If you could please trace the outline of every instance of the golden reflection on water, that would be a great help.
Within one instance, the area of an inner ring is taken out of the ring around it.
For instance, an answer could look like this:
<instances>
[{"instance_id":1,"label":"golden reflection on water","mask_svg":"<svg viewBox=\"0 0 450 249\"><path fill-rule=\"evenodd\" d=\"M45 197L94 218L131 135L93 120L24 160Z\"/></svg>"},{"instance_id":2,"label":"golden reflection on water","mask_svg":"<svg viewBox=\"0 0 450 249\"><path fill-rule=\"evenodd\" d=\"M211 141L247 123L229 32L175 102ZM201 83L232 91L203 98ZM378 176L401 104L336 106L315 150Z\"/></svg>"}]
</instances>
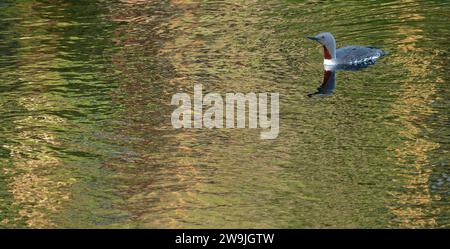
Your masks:
<instances>
[{"instance_id":1,"label":"golden reflection on water","mask_svg":"<svg viewBox=\"0 0 450 249\"><path fill-rule=\"evenodd\" d=\"M431 133L431 128L427 127L426 119L434 112L430 105L433 101L436 90L435 84L439 82L438 78L434 84L418 84L419 79L433 78L432 71L430 67L436 59L431 55L419 52L424 51L415 45L425 38L423 30L406 26L402 26L398 32L406 38L399 42L399 49L412 54L408 57L395 57L396 62L401 63L408 72L407 77L401 80L401 88L397 100L393 103L391 112L399 117L398 123L402 126L398 135L404 139L403 145L395 149L398 164L397 173L400 178L402 189L391 193L396 203L389 208L397 217L400 227L409 228L415 228L432 227L437 225L435 218L439 214L439 209L431 207L433 199L439 200L438 194L432 195L430 191L430 176L431 170L427 154L440 146L440 145L427 139L423 136L423 129ZM422 20L426 18L417 13L400 15L401 20Z\"/></svg>"},{"instance_id":2,"label":"golden reflection on water","mask_svg":"<svg viewBox=\"0 0 450 249\"><path fill-rule=\"evenodd\" d=\"M157 74L168 67L173 74L163 79L157 78L149 84L158 84L159 88L153 88L149 85L143 88L159 91L164 106L170 103L170 93L181 91L192 92L194 83L205 83L205 92L214 90L244 92L254 91L259 88L268 91L274 88L273 82L262 75L258 68L253 67L261 64L265 58L265 53L271 53L270 60L277 64L282 61L281 56L273 52L273 47L253 52L247 51L248 46L256 48L258 40L266 35L267 30L256 30L248 26L259 23L259 17L248 9L257 7L248 1L241 1L218 3L220 11L213 11L208 15L199 15L197 2L172 1L168 7L176 14L163 17L160 23L146 20L148 12L128 12L126 7L122 8L125 12L117 11L112 19L128 22L116 33L129 35L119 41L121 45L127 44L125 49L114 56L114 61L120 71L124 72L123 82L142 76L142 72L129 69L135 67L145 67L145 63L152 63L158 68L150 73ZM228 227L242 225L253 227L257 223L250 223L248 217L241 221L230 220L226 217L220 217L220 212L232 212L228 215L234 215L231 204L223 202L227 199L238 204L254 201L243 195L239 197L238 191L246 191L249 187L246 182L238 179L250 179L256 176L249 175L248 167L262 167L256 172L263 172L266 164L268 172L279 173L279 168L264 162L268 158L260 155L262 152L251 145L260 143L257 132L229 131L177 131L168 129L166 123L157 123L152 128L169 134L165 137L159 137L167 144L172 146L164 148L156 158L154 152L145 147L150 141L135 145L143 158L141 167L153 167L154 163L163 164L160 174L171 176L179 187L171 191L169 186L165 191L154 192L161 180L157 179L139 190L135 193L126 192L125 196L130 201L127 207L132 213L139 226L150 227L184 227L187 222L191 228L200 225L201 214L211 214L211 220L205 220L207 227L217 223ZM164 62L164 67L158 65L158 61L141 61L138 57L126 58L129 53L134 54L153 44L154 54ZM129 95L126 102L130 111L139 108ZM239 150L242 158L249 157L249 165L241 165L239 170ZM155 33L147 32L142 34L130 32L134 29L151 30ZM160 111L166 122L170 119L170 111ZM211 184L216 173L220 183L215 186ZM133 126L122 131L134 133ZM265 228L270 220L258 223ZM129 86L126 82L123 91L130 92ZM243 138L250 145L243 145ZM133 178L133 172L126 177ZM240 40L247 44L239 45ZM135 97L142 96L140 91ZM223 200L216 196L225 196ZM222 174L233 172L228 176ZM149 0L148 5L153 6ZM206 165L202 170L201 165Z\"/></svg>"}]
</instances>

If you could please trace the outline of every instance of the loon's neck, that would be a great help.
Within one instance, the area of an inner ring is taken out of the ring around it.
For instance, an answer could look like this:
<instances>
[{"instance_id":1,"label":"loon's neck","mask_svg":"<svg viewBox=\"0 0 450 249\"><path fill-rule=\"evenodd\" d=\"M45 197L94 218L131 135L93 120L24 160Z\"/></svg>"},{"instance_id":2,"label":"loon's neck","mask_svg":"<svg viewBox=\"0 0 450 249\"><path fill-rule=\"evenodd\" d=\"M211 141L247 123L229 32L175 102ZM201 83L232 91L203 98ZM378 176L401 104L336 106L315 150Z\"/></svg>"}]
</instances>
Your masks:
<instances>
[{"instance_id":1,"label":"loon's neck","mask_svg":"<svg viewBox=\"0 0 450 249\"><path fill-rule=\"evenodd\" d=\"M323 45L324 53L324 64L327 65L334 64L336 60L336 45L334 41L333 42L332 44Z\"/></svg>"}]
</instances>

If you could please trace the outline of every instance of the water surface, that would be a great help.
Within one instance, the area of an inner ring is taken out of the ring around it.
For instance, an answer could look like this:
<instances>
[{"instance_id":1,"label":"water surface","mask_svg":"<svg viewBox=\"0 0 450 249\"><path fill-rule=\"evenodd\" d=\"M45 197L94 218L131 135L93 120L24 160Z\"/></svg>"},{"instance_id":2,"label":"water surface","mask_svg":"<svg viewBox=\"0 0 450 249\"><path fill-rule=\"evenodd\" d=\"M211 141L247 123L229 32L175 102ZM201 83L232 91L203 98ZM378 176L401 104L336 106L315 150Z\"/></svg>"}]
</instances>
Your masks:
<instances>
[{"instance_id":1,"label":"water surface","mask_svg":"<svg viewBox=\"0 0 450 249\"><path fill-rule=\"evenodd\" d=\"M0 227L186 228L395 228L450 227L449 111L448 72L450 4L446 1L270 1L219 1L89 0L75 1L1 0L0 9ZM192 93L195 82L203 84L204 92L280 92L280 134L276 140L260 140L260 129L172 129L170 116L175 107L170 105L172 94L179 92ZM327 98L307 97L321 84L323 71L321 46L304 38L322 31L332 31L339 45L374 45L390 53L370 68L359 71L337 71L335 93Z\"/></svg>"}]
</instances>

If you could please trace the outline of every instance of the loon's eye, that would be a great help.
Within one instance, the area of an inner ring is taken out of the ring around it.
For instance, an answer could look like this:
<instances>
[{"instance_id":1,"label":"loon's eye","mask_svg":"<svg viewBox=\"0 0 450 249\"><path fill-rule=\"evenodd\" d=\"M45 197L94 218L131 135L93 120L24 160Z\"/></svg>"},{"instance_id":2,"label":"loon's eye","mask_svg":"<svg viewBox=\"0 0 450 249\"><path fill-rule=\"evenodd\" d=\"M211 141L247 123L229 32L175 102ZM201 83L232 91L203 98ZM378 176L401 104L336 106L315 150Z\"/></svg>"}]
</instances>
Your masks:
<instances>
[{"instance_id":1,"label":"loon's eye","mask_svg":"<svg viewBox=\"0 0 450 249\"><path fill-rule=\"evenodd\" d=\"M324 39L324 36L320 37L323 39Z\"/></svg>"}]
</instances>

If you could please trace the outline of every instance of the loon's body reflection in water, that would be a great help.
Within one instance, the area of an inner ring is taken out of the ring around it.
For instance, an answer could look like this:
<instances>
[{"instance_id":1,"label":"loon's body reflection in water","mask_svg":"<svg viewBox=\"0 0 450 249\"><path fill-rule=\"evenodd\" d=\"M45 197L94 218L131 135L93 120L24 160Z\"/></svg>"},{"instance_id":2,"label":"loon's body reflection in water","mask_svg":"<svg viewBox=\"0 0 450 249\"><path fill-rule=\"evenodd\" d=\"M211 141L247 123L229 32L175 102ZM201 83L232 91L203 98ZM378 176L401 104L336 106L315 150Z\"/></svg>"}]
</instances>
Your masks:
<instances>
[{"instance_id":1,"label":"loon's body reflection in water","mask_svg":"<svg viewBox=\"0 0 450 249\"><path fill-rule=\"evenodd\" d=\"M327 70L325 69L324 71L322 84L317 90L315 93L308 94L308 97L318 96L320 97L324 97L332 95L335 89L336 85L336 79L335 81L336 75L336 71L334 70Z\"/></svg>"},{"instance_id":2,"label":"loon's body reflection in water","mask_svg":"<svg viewBox=\"0 0 450 249\"><path fill-rule=\"evenodd\" d=\"M375 64L375 61L371 61L366 63L355 65L324 65L324 69L323 78L322 84L318 87L316 92L308 94L307 96L310 97L316 96L320 97L324 97L329 96L333 94L336 87L336 71L357 71L368 67L371 65Z\"/></svg>"}]
</instances>

